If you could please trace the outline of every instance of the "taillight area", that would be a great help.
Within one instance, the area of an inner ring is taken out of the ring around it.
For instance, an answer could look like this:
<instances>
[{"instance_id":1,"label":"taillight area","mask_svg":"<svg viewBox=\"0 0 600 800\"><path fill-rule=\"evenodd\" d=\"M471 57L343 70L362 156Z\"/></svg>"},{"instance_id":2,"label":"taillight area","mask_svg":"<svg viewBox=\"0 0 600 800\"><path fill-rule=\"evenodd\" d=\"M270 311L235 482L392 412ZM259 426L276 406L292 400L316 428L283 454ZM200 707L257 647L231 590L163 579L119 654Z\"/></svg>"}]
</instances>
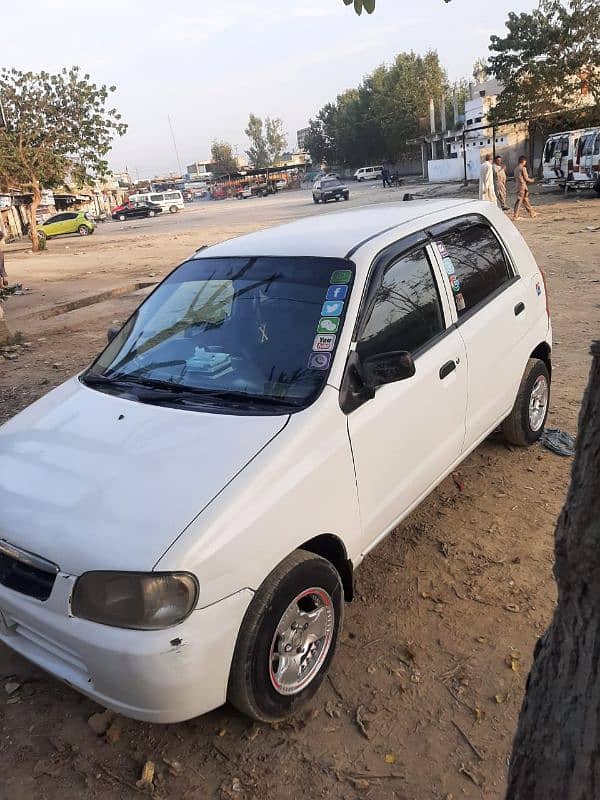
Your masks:
<instances>
[{"instance_id":1,"label":"taillight area","mask_svg":"<svg viewBox=\"0 0 600 800\"><path fill-rule=\"evenodd\" d=\"M538 265L539 270L542 277L544 287L546 308L546 313L550 319L550 300L547 279L543 268Z\"/></svg>"}]
</instances>

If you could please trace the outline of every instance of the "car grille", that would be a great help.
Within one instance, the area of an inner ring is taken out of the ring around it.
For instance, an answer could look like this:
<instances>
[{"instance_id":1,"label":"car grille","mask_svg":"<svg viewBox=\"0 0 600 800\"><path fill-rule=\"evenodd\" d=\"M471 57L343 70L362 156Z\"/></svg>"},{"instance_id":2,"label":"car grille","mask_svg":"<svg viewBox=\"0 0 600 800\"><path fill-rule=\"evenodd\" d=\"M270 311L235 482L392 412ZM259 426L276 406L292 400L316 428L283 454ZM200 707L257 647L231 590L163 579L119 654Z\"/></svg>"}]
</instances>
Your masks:
<instances>
[{"instance_id":1,"label":"car grille","mask_svg":"<svg viewBox=\"0 0 600 800\"><path fill-rule=\"evenodd\" d=\"M0 539L0 584L7 588L25 595L44 601L48 599L51 593L59 568L54 564L13 546Z\"/></svg>"}]
</instances>

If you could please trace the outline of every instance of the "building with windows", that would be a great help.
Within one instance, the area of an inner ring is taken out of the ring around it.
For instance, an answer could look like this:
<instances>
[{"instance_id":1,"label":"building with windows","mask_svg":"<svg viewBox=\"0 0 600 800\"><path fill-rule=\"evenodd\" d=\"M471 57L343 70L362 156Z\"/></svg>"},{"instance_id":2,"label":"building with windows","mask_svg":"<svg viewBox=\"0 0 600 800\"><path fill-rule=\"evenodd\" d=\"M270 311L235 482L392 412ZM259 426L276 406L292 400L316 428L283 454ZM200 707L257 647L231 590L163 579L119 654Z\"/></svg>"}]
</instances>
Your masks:
<instances>
[{"instance_id":1,"label":"building with windows","mask_svg":"<svg viewBox=\"0 0 600 800\"><path fill-rule=\"evenodd\" d=\"M305 140L310 131L310 127L306 127L297 131L297 142L298 150L304 152L306 151L305 144Z\"/></svg>"}]
</instances>

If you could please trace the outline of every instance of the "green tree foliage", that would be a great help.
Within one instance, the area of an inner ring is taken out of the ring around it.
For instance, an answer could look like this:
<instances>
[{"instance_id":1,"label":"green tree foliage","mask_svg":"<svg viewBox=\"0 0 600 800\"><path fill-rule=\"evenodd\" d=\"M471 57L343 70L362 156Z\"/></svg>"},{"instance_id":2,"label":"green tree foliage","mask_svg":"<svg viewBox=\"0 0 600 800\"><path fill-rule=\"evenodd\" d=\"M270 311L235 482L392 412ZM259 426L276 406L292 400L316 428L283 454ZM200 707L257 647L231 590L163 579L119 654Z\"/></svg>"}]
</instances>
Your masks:
<instances>
[{"instance_id":1,"label":"green tree foliage","mask_svg":"<svg viewBox=\"0 0 600 800\"><path fill-rule=\"evenodd\" d=\"M283 121L279 118L272 118L266 117L265 121L253 114L250 114L248 125L244 131L252 144L246 152L250 162L255 168L263 168L269 166L275 161L279 160L287 145L287 139L284 132Z\"/></svg>"},{"instance_id":2,"label":"green tree foliage","mask_svg":"<svg viewBox=\"0 0 600 800\"><path fill-rule=\"evenodd\" d=\"M237 172L238 168L237 161L234 154L232 146L230 143L220 140L214 140L211 145L211 159L214 165L216 173L220 175L225 174L229 174Z\"/></svg>"},{"instance_id":3,"label":"green tree foliage","mask_svg":"<svg viewBox=\"0 0 600 800\"><path fill-rule=\"evenodd\" d=\"M363 9L370 14L374 12L376 3L376 0L343 0L345 5L353 5L356 12L359 16L362 13ZM451 0L444 0L445 4L451 2Z\"/></svg>"},{"instance_id":4,"label":"green tree foliage","mask_svg":"<svg viewBox=\"0 0 600 800\"><path fill-rule=\"evenodd\" d=\"M287 147L287 138L284 129L283 121L279 118L271 118L267 117L265 120L266 141L269 154L270 163L274 163L280 160L283 153Z\"/></svg>"},{"instance_id":5,"label":"green tree foliage","mask_svg":"<svg viewBox=\"0 0 600 800\"><path fill-rule=\"evenodd\" d=\"M506 23L507 33L504 37L491 36L489 66L492 74L504 83L505 88L493 113L497 119L519 116L535 116L580 104L588 93L600 100L600 3L596 0L542 0L539 7L530 13L510 13Z\"/></svg>"},{"instance_id":6,"label":"green tree foliage","mask_svg":"<svg viewBox=\"0 0 600 800\"><path fill-rule=\"evenodd\" d=\"M382 65L364 79L358 88L349 90L339 95L334 103L327 103L309 123L310 129L305 141L305 145L315 163L325 161L331 164L362 164L389 158L394 160L410 152L406 141L427 131L429 116L429 98L433 97L438 109L441 98L448 90L447 77L436 52L430 51L423 57L414 53L400 53L391 65Z\"/></svg>"},{"instance_id":7,"label":"green tree foliage","mask_svg":"<svg viewBox=\"0 0 600 800\"><path fill-rule=\"evenodd\" d=\"M43 187L50 188L69 181L79 185L108 173L107 157L114 135L123 135L127 128L116 109L107 107L107 100L116 87L98 86L76 66L57 74L25 72L15 69L3 69L0 73L0 92L6 125L0 129L0 182L31 193L30 226L34 251L38 249L36 215Z\"/></svg>"}]
</instances>

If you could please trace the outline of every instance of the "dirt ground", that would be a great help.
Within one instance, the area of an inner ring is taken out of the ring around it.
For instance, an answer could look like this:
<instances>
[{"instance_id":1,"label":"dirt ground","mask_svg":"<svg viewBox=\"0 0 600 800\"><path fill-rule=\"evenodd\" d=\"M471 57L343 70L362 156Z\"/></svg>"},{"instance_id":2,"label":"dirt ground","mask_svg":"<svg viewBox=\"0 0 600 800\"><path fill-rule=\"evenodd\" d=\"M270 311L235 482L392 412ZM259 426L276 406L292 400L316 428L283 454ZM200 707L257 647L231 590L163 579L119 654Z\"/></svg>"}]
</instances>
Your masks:
<instances>
[{"instance_id":1,"label":"dirt ground","mask_svg":"<svg viewBox=\"0 0 600 800\"><path fill-rule=\"evenodd\" d=\"M299 797L342 799L415 800L502 799L507 763L534 643L549 622L556 594L552 576L554 526L566 492L571 462L537 446L522 451L492 437L475 451L357 570L357 598L347 609L344 634L329 677L308 709L285 725L256 725L226 706L204 717L168 727L115 718L108 734L96 735L87 720L102 709L0 645L0 800L101 798L108 800L141 796L136 784L146 760L155 762L154 797L188 799L221 798L293 800ZM201 226L192 216L172 225L107 230L85 240L64 239L39 256L10 251L6 262L10 277L33 289L29 295L8 298L4 308L10 325L24 336L14 359L0 359L0 422L8 418L85 365L102 346L108 325L124 320L146 290L135 285L155 282L200 244L305 213L316 213L307 194L301 202L286 200L291 212L278 211L277 199L263 218L222 205L216 213L202 209ZM575 433L579 408L589 369L588 344L600 334L600 200L552 195L538 199L539 218L518 223L549 279L555 343L552 407L548 425ZM118 295L68 312L59 305L115 290ZM370 203L371 190L360 197Z\"/></svg>"}]
</instances>

